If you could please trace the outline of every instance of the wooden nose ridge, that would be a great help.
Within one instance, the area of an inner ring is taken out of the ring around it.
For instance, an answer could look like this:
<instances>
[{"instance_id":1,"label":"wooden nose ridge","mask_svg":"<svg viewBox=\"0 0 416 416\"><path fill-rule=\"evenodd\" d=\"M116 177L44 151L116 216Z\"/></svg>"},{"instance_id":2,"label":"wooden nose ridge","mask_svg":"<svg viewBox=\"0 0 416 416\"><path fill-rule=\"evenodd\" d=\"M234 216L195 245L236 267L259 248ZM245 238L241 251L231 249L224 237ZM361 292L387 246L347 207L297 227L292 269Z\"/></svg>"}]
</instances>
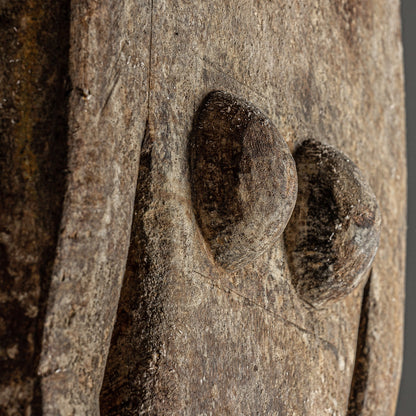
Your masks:
<instances>
[{"instance_id":1,"label":"wooden nose ridge","mask_svg":"<svg viewBox=\"0 0 416 416\"><path fill-rule=\"evenodd\" d=\"M216 91L207 95L196 115L190 141L190 175L193 204L197 221L204 237L209 244L216 263L224 269L231 270L240 268L255 259L274 243L282 233L289 219L296 201L297 189L297 178L295 164L286 142L282 139L273 123L253 105L228 93Z\"/></svg>"},{"instance_id":2,"label":"wooden nose ridge","mask_svg":"<svg viewBox=\"0 0 416 416\"><path fill-rule=\"evenodd\" d=\"M307 140L300 145L294 155L298 176L298 196L295 208L284 234L285 244L293 283L300 296L306 301L317 308L328 302L338 300L352 291L366 277L377 250L379 241L381 218L375 195L356 165L345 155L334 147L312 140Z\"/></svg>"}]
</instances>

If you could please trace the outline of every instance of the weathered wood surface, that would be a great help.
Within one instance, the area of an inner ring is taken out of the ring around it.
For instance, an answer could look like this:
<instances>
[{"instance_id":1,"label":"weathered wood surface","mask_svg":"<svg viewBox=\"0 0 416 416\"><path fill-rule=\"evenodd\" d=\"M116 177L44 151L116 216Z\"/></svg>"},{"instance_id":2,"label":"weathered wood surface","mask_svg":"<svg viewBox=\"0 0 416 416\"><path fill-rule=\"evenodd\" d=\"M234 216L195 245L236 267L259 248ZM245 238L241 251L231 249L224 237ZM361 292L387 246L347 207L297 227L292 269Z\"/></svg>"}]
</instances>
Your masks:
<instances>
[{"instance_id":1,"label":"weathered wood surface","mask_svg":"<svg viewBox=\"0 0 416 416\"><path fill-rule=\"evenodd\" d=\"M73 88L69 103L69 152L67 186L60 237L52 277L39 371L42 387L44 414L97 414L99 393L115 316L128 250L141 141L145 125L147 106L150 9L142 2L143 8L136 2L98 2L71 1L70 73Z\"/></svg>"},{"instance_id":2,"label":"weathered wood surface","mask_svg":"<svg viewBox=\"0 0 416 416\"><path fill-rule=\"evenodd\" d=\"M402 70L398 3L382 1L362 2L215 2L192 4L184 2L153 2L150 81L149 126L141 164L131 250L102 395L103 414L136 413L185 414L346 414L348 406L351 414L394 414L401 362L405 208L405 176ZM267 253L242 270L228 274L217 270L194 220L188 180L187 144L195 112L207 92L218 89L229 91L250 101L266 113L292 148L296 142L309 138L319 139L334 145L349 155L365 174L377 195L383 220L380 248L375 262L364 308L368 319L362 341L367 346L359 357L353 382L354 392L348 404L354 368L363 286L345 299L323 310L309 310L292 289L282 244L277 244Z\"/></svg>"},{"instance_id":3,"label":"weathered wood surface","mask_svg":"<svg viewBox=\"0 0 416 416\"><path fill-rule=\"evenodd\" d=\"M41 391L37 375L47 299L55 253L65 188L65 173L67 154L67 98L69 91L68 72L69 20L69 2L26 0L0 2L0 82L1 86L0 103L0 348L0 415L24 415L40 413Z\"/></svg>"},{"instance_id":4,"label":"weathered wood surface","mask_svg":"<svg viewBox=\"0 0 416 416\"><path fill-rule=\"evenodd\" d=\"M51 277L48 269L42 271L42 279L51 280L50 290L31 278L39 295L26 305L44 306L46 294L48 301L42 347L31 353L34 361L42 348L37 380L32 366L28 388L13 378L11 369L2 380L7 397L1 396L0 405L10 415L31 407L34 383L40 386L43 414L97 414L100 405L102 414L268 414L293 415L394 414L401 365L405 223L405 158L402 61L398 0L295 1L126 1L118 2L71 1L69 71L70 82L67 186L57 253ZM213 90L225 90L251 102L269 117L291 149L308 137L329 143L348 154L363 172L377 196L382 218L380 245L365 292L363 285L340 301L321 309L307 308L292 286L282 239L240 271L227 272L218 268L195 220L189 180L188 143L196 110L207 93ZM21 242L18 232L2 240L8 257L16 260L13 248ZM16 286L16 291L2 295L8 301L26 293L25 286ZM8 369L21 364L1 346ZM11 171L2 178L2 189L17 174ZM42 201L42 211L53 205L49 196ZM2 223L20 225L19 216ZM107 354L115 318L116 322L108 358ZM15 160L6 153L5 166ZM56 235L56 222L52 221L51 235ZM4 212L13 204L4 199ZM15 317L4 315L7 325ZM40 335L41 330L22 330ZM132 231L128 247L133 210Z\"/></svg>"},{"instance_id":5,"label":"weathered wood surface","mask_svg":"<svg viewBox=\"0 0 416 416\"><path fill-rule=\"evenodd\" d=\"M312 140L305 140L297 148L294 155L298 176L298 192L296 205L284 235L285 245L293 285L304 300L315 307L322 307L327 303L339 300L350 293L366 279L378 248L380 232L381 218L376 198L369 185L355 164L348 157L332 146Z\"/></svg>"},{"instance_id":6,"label":"weathered wood surface","mask_svg":"<svg viewBox=\"0 0 416 416\"><path fill-rule=\"evenodd\" d=\"M128 2L48 2L32 0L1 2L2 24L2 78L4 118L2 128L2 209L1 213L2 263L2 279L1 386L0 414L36 414L42 406L44 414L91 414L96 408L128 250L141 138L144 130L147 108L150 6L146 3ZM63 173L67 173L65 201L62 215ZM62 216L58 247L56 241ZM49 296L48 311L45 318L46 301ZM64 93L70 94L69 102Z\"/></svg>"},{"instance_id":7,"label":"weathered wood surface","mask_svg":"<svg viewBox=\"0 0 416 416\"><path fill-rule=\"evenodd\" d=\"M217 91L208 94L196 116L188 146L191 192L191 197L197 222L218 266L230 271L241 268L250 263L276 243L284 231L290 218L297 199L297 178L295 162L286 143L269 119L248 103L229 94Z\"/></svg>"}]
</instances>

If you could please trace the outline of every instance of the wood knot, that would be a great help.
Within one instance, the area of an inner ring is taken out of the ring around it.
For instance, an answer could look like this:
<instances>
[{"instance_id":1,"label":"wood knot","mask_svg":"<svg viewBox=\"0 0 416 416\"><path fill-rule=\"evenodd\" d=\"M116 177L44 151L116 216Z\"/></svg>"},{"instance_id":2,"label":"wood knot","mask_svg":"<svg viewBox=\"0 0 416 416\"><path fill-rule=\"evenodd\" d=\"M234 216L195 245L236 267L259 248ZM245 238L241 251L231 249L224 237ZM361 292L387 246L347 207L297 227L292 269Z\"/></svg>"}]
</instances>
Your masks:
<instances>
[{"instance_id":1,"label":"wood knot","mask_svg":"<svg viewBox=\"0 0 416 416\"><path fill-rule=\"evenodd\" d=\"M224 92L212 92L205 98L196 115L190 141L190 158L192 198L196 217L203 235L209 244L217 264L226 269L234 269L242 267L256 258L274 243L282 233L290 217L295 203L297 191L297 180L295 164L286 142L281 138L271 121L256 108L247 102Z\"/></svg>"}]
</instances>

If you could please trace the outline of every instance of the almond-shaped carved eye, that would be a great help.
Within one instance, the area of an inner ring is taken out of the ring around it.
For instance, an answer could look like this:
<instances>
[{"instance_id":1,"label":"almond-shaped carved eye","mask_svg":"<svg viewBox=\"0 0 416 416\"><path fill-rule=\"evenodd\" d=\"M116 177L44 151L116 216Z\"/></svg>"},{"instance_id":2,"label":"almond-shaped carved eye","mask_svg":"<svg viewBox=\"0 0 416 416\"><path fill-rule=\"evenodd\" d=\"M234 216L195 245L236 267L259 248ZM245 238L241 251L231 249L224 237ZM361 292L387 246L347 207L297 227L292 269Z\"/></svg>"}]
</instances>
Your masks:
<instances>
[{"instance_id":1,"label":"almond-shaped carved eye","mask_svg":"<svg viewBox=\"0 0 416 416\"><path fill-rule=\"evenodd\" d=\"M231 270L242 267L253 260L273 244L282 233L290 217L296 200L297 188L297 180L295 164L286 142L281 138L271 121L250 103L223 92L211 92L204 100L196 116L190 140L190 160L192 197L196 217L203 235L209 244L215 260L222 268Z\"/></svg>"},{"instance_id":2,"label":"almond-shaped carved eye","mask_svg":"<svg viewBox=\"0 0 416 416\"><path fill-rule=\"evenodd\" d=\"M339 299L351 292L366 277L378 247L381 219L375 195L357 167L348 157L333 147L313 140L307 140L301 144L294 154L298 176L298 196L296 205L284 235L285 243L294 286L302 298L316 307L321 307L327 302Z\"/></svg>"}]
</instances>

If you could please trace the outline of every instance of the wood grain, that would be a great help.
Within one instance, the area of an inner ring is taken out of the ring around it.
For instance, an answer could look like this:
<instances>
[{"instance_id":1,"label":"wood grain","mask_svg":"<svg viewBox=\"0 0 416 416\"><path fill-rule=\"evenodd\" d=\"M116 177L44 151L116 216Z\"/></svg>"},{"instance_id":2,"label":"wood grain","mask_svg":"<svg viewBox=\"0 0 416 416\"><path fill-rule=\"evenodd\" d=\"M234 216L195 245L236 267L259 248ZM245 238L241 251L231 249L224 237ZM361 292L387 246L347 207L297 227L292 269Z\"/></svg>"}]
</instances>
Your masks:
<instances>
[{"instance_id":1,"label":"wood grain","mask_svg":"<svg viewBox=\"0 0 416 416\"><path fill-rule=\"evenodd\" d=\"M9 196L2 199L1 216L2 267L7 284L2 287L1 354L6 370L2 374L1 410L11 415L40 411L46 415L100 414L339 415L394 415L401 368L406 214L406 175L402 52L398 0L236 1L191 2L184 0L71 1L65 10L30 0L26 7L0 2L5 33L2 56L21 60L10 73L7 59L1 60L6 100L18 96L18 103L6 109L2 130L6 139L2 159L1 188ZM310 137L334 146L349 156L367 178L379 204L382 220L379 248L364 296L362 284L342 299L319 310L309 307L295 291L282 236L263 253L232 272L217 267L193 211L188 148L195 114L204 97L213 90L225 91L253 104L271 121L291 151ZM25 88L17 92L15 85L24 73ZM13 43L15 28L19 31L18 43Z\"/></svg>"}]
</instances>

